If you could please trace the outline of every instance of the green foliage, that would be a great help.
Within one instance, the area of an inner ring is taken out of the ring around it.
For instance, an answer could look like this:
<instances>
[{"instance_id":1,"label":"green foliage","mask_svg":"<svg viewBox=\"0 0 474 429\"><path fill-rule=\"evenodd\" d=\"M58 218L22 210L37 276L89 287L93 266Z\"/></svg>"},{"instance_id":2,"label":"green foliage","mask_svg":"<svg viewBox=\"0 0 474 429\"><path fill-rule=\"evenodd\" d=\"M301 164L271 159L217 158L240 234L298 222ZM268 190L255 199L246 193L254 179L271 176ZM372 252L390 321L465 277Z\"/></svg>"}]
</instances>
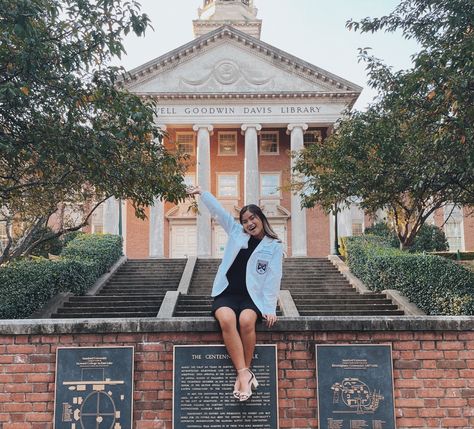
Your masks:
<instances>
[{"instance_id":1,"label":"green foliage","mask_svg":"<svg viewBox=\"0 0 474 429\"><path fill-rule=\"evenodd\" d=\"M155 101L138 97L118 87L124 70L110 65L110 60L124 53L123 37L131 31L140 37L150 25L149 18L140 12L140 5L135 1L109 0L105 1L83 0L2 0L0 6L0 163L0 217L23 224L23 228L0 256L0 264L12 258L27 254L39 243L30 236L47 226L50 218L63 203L76 207L93 209L95 204L111 196L133 202L138 216L144 217L144 206L151 205L157 196L175 202L186 197L183 183L184 165L181 155L169 153L160 143L164 133L155 125ZM56 235L78 228L87 223L90 210L83 210L80 219L66 221Z\"/></svg>"},{"instance_id":2,"label":"green foliage","mask_svg":"<svg viewBox=\"0 0 474 429\"><path fill-rule=\"evenodd\" d=\"M348 264L352 272L371 290L380 291L387 289L394 289L399 291L426 313L432 315L474 315L474 274L450 260L436 256L424 254L413 254L394 249L381 237L369 236L351 237L347 239L348 259Z\"/></svg>"},{"instance_id":3,"label":"green foliage","mask_svg":"<svg viewBox=\"0 0 474 429\"><path fill-rule=\"evenodd\" d=\"M474 253L473 251L467 252L446 252L440 251L442 252L433 252L432 254L445 258L453 260L470 261L474 261Z\"/></svg>"},{"instance_id":4,"label":"green foliage","mask_svg":"<svg viewBox=\"0 0 474 429\"><path fill-rule=\"evenodd\" d=\"M433 212L450 202L465 205L474 205L474 128L472 124L474 116L474 32L472 22L474 3L470 0L402 0L392 14L381 18L367 18L359 22L348 22L348 28L365 32L402 30L405 37L417 39L423 48L415 56L412 69L395 72L376 57L369 55L369 49L361 49L361 59L366 62L370 85L378 91L380 97L364 112L350 112L336 127L335 133L322 142L311 146L299 156L294 169L307 178L303 186L302 199L307 208L319 203L329 212L336 203L344 202L355 196L362 200L361 207L372 214L379 209L387 209L393 217L398 239L403 247L410 248L421 227Z\"/></svg>"},{"instance_id":5,"label":"green foliage","mask_svg":"<svg viewBox=\"0 0 474 429\"><path fill-rule=\"evenodd\" d=\"M442 229L434 225L423 224L413 242L413 245L407 250L412 253L421 252L443 251L448 250L449 246L445 235ZM383 223L378 223L371 227L365 229L365 234L370 234L386 238L390 243L391 247L398 248L399 246L399 241L396 234L387 224L382 222Z\"/></svg>"},{"instance_id":6,"label":"green foliage","mask_svg":"<svg viewBox=\"0 0 474 429\"><path fill-rule=\"evenodd\" d=\"M39 246L35 247L31 253L31 255L36 256L41 256L48 259L48 255L59 255L63 249L64 243L59 237L53 235L53 238L50 240L42 242ZM47 234L52 233L52 230L48 227L38 231L32 236L32 240L36 240L41 238Z\"/></svg>"},{"instance_id":7,"label":"green foliage","mask_svg":"<svg viewBox=\"0 0 474 429\"><path fill-rule=\"evenodd\" d=\"M51 298L59 292L70 292L76 295L84 294L95 282L121 255L121 237L106 235L88 235L84 234L71 241L65 248L60 259L52 261L44 259L34 260L23 259L11 263L0 268L0 319L28 318L34 311L40 309Z\"/></svg>"},{"instance_id":8,"label":"green foliage","mask_svg":"<svg viewBox=\"0 0 474 429\"><path fill-rule=\"evenodd\" d=\"M441 251L445 251L449 249L449 245L443 230L436 226L432 225L424 224L417 235L412 246L409 250L411 252L426 252Z\"/></svg>"},{"instance_id":9,"label":"green foliage","mask_svg":"<svg viewBox=\"0 0 474 429\"><path fill-rule=\"evenodd\" d=\"M67 245L62 252L61 256L68 259L76 259L82 261L87 261L93 265L96 277L98 277L109 269L119 258L122 254L122 237L109 234L98 235L94 234L80 234Z\"/></svg>"},{"instance_id":10,"label":"green foliage","mask_svg":"<svg viewBox=\"0 0 474 429\"><path fill-rule=\"evenodd\" d=\"M390 243L390 247L399 248L399 241L396 234L387 224L388 223L380 222L375 224L371 227L365 228L364 233L368 235L373 235L384 238Z\"/></svg>"}]
</instances>

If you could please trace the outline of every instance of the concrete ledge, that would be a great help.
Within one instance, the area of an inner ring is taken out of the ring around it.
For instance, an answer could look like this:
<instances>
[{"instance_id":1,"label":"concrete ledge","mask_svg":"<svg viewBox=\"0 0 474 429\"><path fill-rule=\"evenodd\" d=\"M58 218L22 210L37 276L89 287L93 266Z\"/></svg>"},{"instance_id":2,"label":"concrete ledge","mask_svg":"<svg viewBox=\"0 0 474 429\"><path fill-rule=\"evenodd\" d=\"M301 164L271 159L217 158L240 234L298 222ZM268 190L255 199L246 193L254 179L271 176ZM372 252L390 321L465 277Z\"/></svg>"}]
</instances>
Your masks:
<instances>
[{"instance_id":1,"label":"concrete ledge","mask_svg":"<svg viewBox=\"0 0 474 429\"><path fill-rule=\"evenodd\" d=\"M188 293L192 277L196 263L197 259L198 258L194 256L190 256L187 260L186 265L181 277L179 285L177 291L182 294L186 294Z\"/></svg>"},{"instance_id":2,"label":"concrete ledge","mask_svg":"<svg viewBox=\"0 0 474 429\"><path fill-rule=\"evenodd\" d=\"M281 311L285 317L299 317L299 312L296 306L289 290L281 290L278 299Z\"/></svg>"},{"instance_id":3,"label":"concrete ledge","mask_svg":"<svg viewBox=\"0 0 474 429\"><path fill-rule=\"evenodd\" d=\"M406 315L419 316L425 315L427 314L420 309L414 304L409 301L406 297L396 290L392 290L388 289L381 292L386 294L388 298L400 308L400 310L403 310Z\"/></svg>"},{"instance_id":4,"label":"concrete ledge","mask_svg":"<svg viewBox=\"0 0 474 429\"><path fill-rule=\"evenodd\" d=\"M158 313L156 317L159 318L172 318L174 312L177 305L180 292L176 291L167 291L161 305Z\"/></svg>"},{"instance_id":5,"label":"concrete ledge","mask_svg":"<svg viewBox=\"0 0 474 429\"><path fill-rule=\"evenodd\" d=\"M362 294L371 293L372 291L367 288L358 278L351 273L348 266L336 255L329 255L328 258L344 277L348 280L352 287L354 287L358 292Z\"/></svg>"},{"instance_id":6,"label":"concrete ledge","mask_svg":"<svg viewBox=\"0 0 474 429\"><path fill-rule=\"evenodd\" d=\"M210 317L176 318L160 319L154 318L122 319L56 319L50 320L40 319L0 320L0 335L30 335L96 333L138 333L175 332L216 332L220 330L214 318ZM258 325L257 330L263 332L293 332L318 331L325 332L344 331L348 332L355 331L363 332L380 331L474 331L474 316L409 316L339 317L329 316L311 317L307 316L298 318L280 317L276 325L269 330L263 323Z\"/></svg>"},{"instance_id":7,"label":"concrete ledge","mask_svg":"<svg viewBox=\"0 0 474 429\"><path fill-rule=\"evenodd\" d=\"M93 286L87 291L85 295L87 296L91 296L96 295L115 272L127 261L127 257L126 256L122 256L110 269L108 272L99 277Z\"/></svg>"},{"instance_id":8,"label":"concrete ledge","mask_svg":"<svg viewBox=\"0 0 474 429\"><path fill-rule=\"evenodd\" d=\"M50 319L52 314L57 312L57 311L70 296L73 296L73 293L69 292L62 292L57 294L53 297L40 309L32 314L29 318L32 319Z\"/></svg>"}]
</instances>

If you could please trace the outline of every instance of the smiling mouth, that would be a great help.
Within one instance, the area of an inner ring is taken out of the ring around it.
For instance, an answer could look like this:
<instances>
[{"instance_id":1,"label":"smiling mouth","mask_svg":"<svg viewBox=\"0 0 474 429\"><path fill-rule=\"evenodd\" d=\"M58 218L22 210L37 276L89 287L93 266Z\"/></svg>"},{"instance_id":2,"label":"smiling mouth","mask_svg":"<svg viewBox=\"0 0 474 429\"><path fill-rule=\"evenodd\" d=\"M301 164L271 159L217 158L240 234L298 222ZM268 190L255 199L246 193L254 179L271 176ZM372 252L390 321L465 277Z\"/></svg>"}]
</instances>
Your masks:
<instances>
[{"instance_id":1,"label":"smiling mouth","mask_svg":"<svg viewBox=\"0 0 474 429\"><path fill-rule=\"evenodd\" d=\"M248 227L248 231L250 232L254 230L255 230L256 226L257 225L252 225Z\"/></svg>"}]
</instances>

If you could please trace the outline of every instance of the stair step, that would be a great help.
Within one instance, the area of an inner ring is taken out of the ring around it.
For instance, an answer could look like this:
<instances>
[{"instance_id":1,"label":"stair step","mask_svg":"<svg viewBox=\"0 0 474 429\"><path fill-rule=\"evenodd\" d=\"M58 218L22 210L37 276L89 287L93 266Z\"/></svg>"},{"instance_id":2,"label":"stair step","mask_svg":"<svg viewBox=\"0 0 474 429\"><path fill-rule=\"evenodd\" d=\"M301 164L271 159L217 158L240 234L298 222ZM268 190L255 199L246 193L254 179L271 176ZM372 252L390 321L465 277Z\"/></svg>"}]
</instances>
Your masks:
<instances>
[{"instance_id":1,"label":"stair step","mask_svg":"<svg viewBox=\"0 0 474 429\"><path fill-rule=\"evenodd\" d=\"M404 315L404 312L400 310L339 310L341 311L335 310L328 311L326 310L308 310L304 311L299 311L300 316L324 316L329 315L352 316L357 316L388 315Z\"/></svg>"},{"instance_id":2,"label":"stair step","mask_svg":"<svg viewBox=\"0 0 474 429\"><path fill-rule=\"evenodd\" d=\"M88 313L83 311L75 313L67 313L63 314L55 313L50 317L55 319L62 318L75 318L79 319L86 318L131 318L152 317L156 317L156 312L138 312L116 313L112 312L98 313Z\"/></svg>"},{"instance_id":3,"label":"stair step","mask_svg":"<svg viewBox=\"0 0 474 429\"><path fill-rule=\"evenodd\" d=\"M368 305L364 304L344 303L339 304L333 303L335 304L323 304L313 305L301 304L297 304L298 311L329 310L348 310L352 311L367 310L398 310L398 306L391 304L378 304Z\"/></svg>"}]
</instances>

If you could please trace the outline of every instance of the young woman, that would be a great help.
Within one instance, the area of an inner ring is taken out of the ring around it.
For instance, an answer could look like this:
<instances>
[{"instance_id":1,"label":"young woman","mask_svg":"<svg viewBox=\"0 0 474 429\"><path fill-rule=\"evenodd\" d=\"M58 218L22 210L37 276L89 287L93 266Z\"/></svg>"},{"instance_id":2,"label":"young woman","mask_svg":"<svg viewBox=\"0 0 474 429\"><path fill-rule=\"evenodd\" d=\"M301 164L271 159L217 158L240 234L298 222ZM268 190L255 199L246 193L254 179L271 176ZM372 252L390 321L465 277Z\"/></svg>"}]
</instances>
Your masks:
<instances>
[{"instance_id":1,"label":"young woman","mask_svg":"<svg viewBox=\"0 0 474 429\"><path fill-rule=\"evenodd\" d=\"M256 321L264 319L268 327L272 327L277 320L276 308L282 273L282 265L283 251L281 242L271 227L266 217L257 205L247 205L241 209L238 223L234 219L209 192L204 192L198 187L188 187L188 194L193 195L199 194L203 203L228 234L228 242L213 285L212 294L214 300L212 308L214 316L220 325L227 350L237 372L233 395L237 400L246 401L252 396L252 388L259 386L255 376L250 369L256 342Z\"/></svg>"}]
</instances>

